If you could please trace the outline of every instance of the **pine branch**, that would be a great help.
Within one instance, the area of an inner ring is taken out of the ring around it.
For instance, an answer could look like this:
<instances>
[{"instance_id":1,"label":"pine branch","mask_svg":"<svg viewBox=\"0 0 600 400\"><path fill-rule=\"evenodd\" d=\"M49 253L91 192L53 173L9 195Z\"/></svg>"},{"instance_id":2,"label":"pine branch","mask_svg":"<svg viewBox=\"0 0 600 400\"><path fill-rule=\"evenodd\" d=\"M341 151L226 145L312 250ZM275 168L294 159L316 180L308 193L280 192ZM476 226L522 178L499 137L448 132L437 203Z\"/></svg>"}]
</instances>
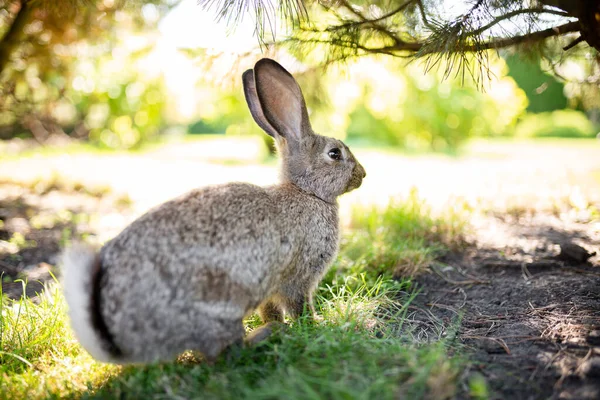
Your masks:
<instances>
[{"instance_id":1,"label":"pine branch","mask_svg":"<svg viewBox=\"0 0 600 400\"><path fill-rule=\"evenodd\" d=\"M422 0L417 0L417 4L420 14L422 22L423 22L424 26L432 31L436 28L435 24L431 23L429 20L425 11L425 8L423 3Z\"/></svg>"},{"instance_id":2,"label":"pine branch","mask_svg":"<svg viewBox=\"0 0 600 400\"><path fill-rule=\"evenodd\" d=\"M536 42L548 38L562 35L573 32L579 32L581 28L578 21L574 21L565 24L540 31L533 32L508 38L504 38L492 39L486 42L476 44L461 46L459 50L467 52L488 50L489 49L499 49L517 45L530 42Z\"/></svg>"},{"instance_id":3,"label":"pine branch","mask_svg":"<svg viewBox=\"0 0 600 400\"><path fill-rule=\"evenodd\" d=\"M475 52L479 52L491 49L499 49L529 42L533 42L556 36L579 31L580 27L578 22L574 21L555 27L508 38L495 38L480 43L462 44L458 43L456 48L427 48L427 43L418 41L410 42L404 41L398 38L396 43L392 45L377 47L372 47L361 45L357 43L353 44L353 48L358 48L370 53L379 53L388 54L396 52L411 52L415 53L420 52L417 56L422 56L436 53ZM300 38L295 37L282 42L309 43L327 43L334 45L338 43L322 39ZM323 31L313 30L314 33L327 33ZM305 32L310 31L305 28Z\"/></svg>"},{"instance_id":4,"label":"pine branch","mask_svg":"<svg viewBox=\"0 0 600 400\"><path fill-rule=\"evenodd\" d=\"M533 14L537 13L540 14L544 13L566 17L570 16L566 12L555 10L539 8L529 8L525 9L515 10L495 18L494 20L478 29L472 32L471 31L471 35L477 35L481 34L501 22L505 20L510 19L516 16L524 14Z\"/></svg>"},{"instance_id":5,"label":"pine branch","mask_svg":"<svg viewBox=\"0 0 600 400\"><path fill-rule=\"evenodd\" d=\"M347 1L339 1L343 6L358 17L360 18L360 21L352 21L336 26L337 29L341 29L348 28L365 24L372 25L376 24L389 18L401 12L417 0L408 0L399 6L395 9L377 18L371 19L367 18L348 4Z\"/></svg>"},{"instance_id":6,"label":"pine branch","mask_svg":"<svg viewBox=\"0 0 600 400\"><path fill-rule=\"evenodd\" d=\"M304 0L202 0L198 0L198 4L205 9L210 9L215 8L217 12L217 20L225 20L230 24L235 25L239 23L245 14L251 11L256 19L256 34L262 43L267 28L274 37L277 24L277 19L281 18L295 27L301 23L308 20L308 14ZM279 8L275 7L278 2Z\"/></svg>"}]
</instances>

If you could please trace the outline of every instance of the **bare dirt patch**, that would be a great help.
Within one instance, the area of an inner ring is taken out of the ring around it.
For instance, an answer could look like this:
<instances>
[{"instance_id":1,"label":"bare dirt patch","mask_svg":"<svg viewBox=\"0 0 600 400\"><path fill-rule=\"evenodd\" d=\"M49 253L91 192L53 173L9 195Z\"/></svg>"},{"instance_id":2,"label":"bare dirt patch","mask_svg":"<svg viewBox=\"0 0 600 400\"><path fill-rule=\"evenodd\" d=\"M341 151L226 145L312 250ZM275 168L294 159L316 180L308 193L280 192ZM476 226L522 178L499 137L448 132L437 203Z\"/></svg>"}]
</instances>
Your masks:
<instances>
[{"instance_id":1,"label":"bare dirt patch","mask_svg":"<svg viewBox=\"0 0 600 400\"><path fill-rule=\"evenodd\" d=\"M456 332L441 332L442 335L456 335L456 341L465 348L473 362L469 370L464 372L460 397L467 397L467 382L475 374L482 374L489 384L491 399L600 399L600 259L597 255L584 262L575 255L565 258L565 250L572 246L580 246L591 253L600 251L600 227L598 222L580 220L577 215L556 215L541 213L521 217L511 217L506 214L485 216L474 222L476 243L463 253L449 255L431 267L435 272L417 279L421 292L414 305L414 319L422 325L421 336L439 334L440 326L458 326Z\"/></svg>"},{"instance_id":2,"label":"bare dirt patch","mask_svg":"<svg viewBox=\"0 0 600 400\"><path fill-rule=\"evenodd\" d=\"M26 287L26 296L33 298L43 291L45 285L58 277L57 265L61 248L72 239L94 234L100 229L111 229L109 216L113 215L116 227L122 225L122 220L128 217L126 198L117 196L106 189L98 191L91 191L78 185L68 187L64 182L25 184L3 181L0 185L0 274L2 278L2 292L10 298L19 299L23 294L23 288ZM97 217L103 215L102 223Z\"/></svg>"}]
</instances>

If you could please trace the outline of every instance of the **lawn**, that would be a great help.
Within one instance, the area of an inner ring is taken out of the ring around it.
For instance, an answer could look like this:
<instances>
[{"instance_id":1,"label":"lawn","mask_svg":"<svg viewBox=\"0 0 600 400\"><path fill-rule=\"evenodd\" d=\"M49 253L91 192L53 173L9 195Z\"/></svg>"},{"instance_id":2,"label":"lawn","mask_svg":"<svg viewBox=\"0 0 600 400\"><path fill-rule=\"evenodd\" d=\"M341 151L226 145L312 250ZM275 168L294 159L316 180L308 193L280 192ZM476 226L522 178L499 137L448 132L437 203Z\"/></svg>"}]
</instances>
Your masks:
<instances>
[{"instance_id":1,"label":"lawn","mask_svg":"<svg viewBox=\"0 0 600 400\"><path fill-rule=\"evenodd\" d=\"M576 237L583 245L600 245L600 143L596 140L557 140L523 141L481 140L471 143L460 156L432 154L416 155L358 147L355 152L368 173L362 188L340 199L343 229L341 252L316 293L317 322L289 321L288 327L256 348L232 348L211 366L195 354L184 354L175 362L156 365L119 367L94 362L73 339L66 320L64 300L57 284L35 297L42 287L36 280L54 281L49 272L60 274L55 257L61 247L80 236L103 243L148 208L194 187L237 180L266 185L276 180L276 164L259 150L249 157L246 148L261 149L253 141L226 147L222 137L193 139L130 153L99 152L89 147L71 147L68 155L59 149L27 150L0 158L0 264L4 270L0 341L0 399L74 398L304 398L350 399L373 398L507 398L519 387L524 395L556 394L571 373L581 375L586 361L586 336L598 323L594 289L599 276L593 265L563 265L545 258L555 256L559 241ZM576 340L582 355L570 348L553 356L554 345ZM215 141L228 150L224 155L204 149L207 141ZM542 256L549 268L541 272L532 269ZM248 331L260 324L256 317L246 320ZM31 300L13 295L26 291ZM25 291L19 278L29 280ZM577 397L578 386L567 394ZM579 378L584 385L595 380Z\"/></svg>"}]
</instances>

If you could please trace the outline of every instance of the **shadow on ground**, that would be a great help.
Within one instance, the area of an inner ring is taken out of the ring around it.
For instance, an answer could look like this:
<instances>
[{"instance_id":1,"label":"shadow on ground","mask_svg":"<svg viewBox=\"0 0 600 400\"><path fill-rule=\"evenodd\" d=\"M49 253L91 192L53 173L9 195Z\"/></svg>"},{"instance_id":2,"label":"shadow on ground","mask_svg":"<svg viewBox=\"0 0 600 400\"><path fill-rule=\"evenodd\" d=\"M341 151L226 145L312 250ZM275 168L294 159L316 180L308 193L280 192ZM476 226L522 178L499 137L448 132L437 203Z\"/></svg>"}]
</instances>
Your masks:
<instances>
[{"instance_id":1,"label":"shadow on ground","mask_svg":"<svg viewBox=\"0 0 600 400\"><path fill-rule=\"evenodd\" d=\"M414 305L412 318L420 322L422 338L439 332L440 326L452 325L452 321L461 321L456 337L457 343L470 351L473 362L469 370L464 372L463 383L475 374L482 374L488 383L492 399L600 399L600 257L596 256L585 262L561 256L561 245L579 245L588 250L597 252L600 248L600 229L592 222L567 221L552 215L539 214L524 218L514 219L489 215L477 229L478 244L461 255L449 255L432 267L433 273L417 279L421 292ZM469 390L464 383L461 391L465 397Z\"/></svg>"},{"instance_id":2,"label":"shadow on ground","mask_svg":"<svg viewBox=\"0 0 600 400\"><path fill-rule=\"evenodd\" d=\"M128 205L123 202L119 203L109 191L105 190L93 192L76 185L68 188L56 182L41 182L29 184L21 184L9 182L0 182L0 274L2 278L2 293L10 298L17 299L23 295L23 287L26 286L26 296L33 298L43 290L46 283L53 281L58 272L55 267L58 263L61 249L73 239L92 234L96 230L94 223L95 215L116 212L123 213L123 208Z\"/></svg>"}]
</instances>

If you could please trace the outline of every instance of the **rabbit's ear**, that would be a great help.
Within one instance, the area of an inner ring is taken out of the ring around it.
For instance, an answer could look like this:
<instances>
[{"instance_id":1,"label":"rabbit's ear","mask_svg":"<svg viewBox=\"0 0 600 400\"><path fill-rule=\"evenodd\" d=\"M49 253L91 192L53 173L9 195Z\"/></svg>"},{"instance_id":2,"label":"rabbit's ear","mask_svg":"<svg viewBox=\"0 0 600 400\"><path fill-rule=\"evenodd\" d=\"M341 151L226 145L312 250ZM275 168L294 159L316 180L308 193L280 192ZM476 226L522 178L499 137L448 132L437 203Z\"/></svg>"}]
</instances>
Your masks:
<instances>
[{"instance_id":1,"label":"rabbit's ear","mask_svg":"<svg viewBox=\"0 0 600 400\"><path fill-rule=\"evenodd\" d=\"M276 131L266 118L264 114L257 94L253 70L249 69L243 73L242 77L245 97L247 103L254 120L267 134L273 137L278 133Z\"/></svg>"},{"instance_id":2,"label":"rabbit's ear","mask_svg":"<svg viewBox=\"0 0 600 400\"><path fill-rule=\"evenodd\" d=\"M264 58L257 62L254 68L254 78L257 96L265 118L278 134L288 140L299 141L302 136L311 134L310 124L304 98L300 88L293 76L276 62L268 58Z\"/></svg>"}]
</instances>

